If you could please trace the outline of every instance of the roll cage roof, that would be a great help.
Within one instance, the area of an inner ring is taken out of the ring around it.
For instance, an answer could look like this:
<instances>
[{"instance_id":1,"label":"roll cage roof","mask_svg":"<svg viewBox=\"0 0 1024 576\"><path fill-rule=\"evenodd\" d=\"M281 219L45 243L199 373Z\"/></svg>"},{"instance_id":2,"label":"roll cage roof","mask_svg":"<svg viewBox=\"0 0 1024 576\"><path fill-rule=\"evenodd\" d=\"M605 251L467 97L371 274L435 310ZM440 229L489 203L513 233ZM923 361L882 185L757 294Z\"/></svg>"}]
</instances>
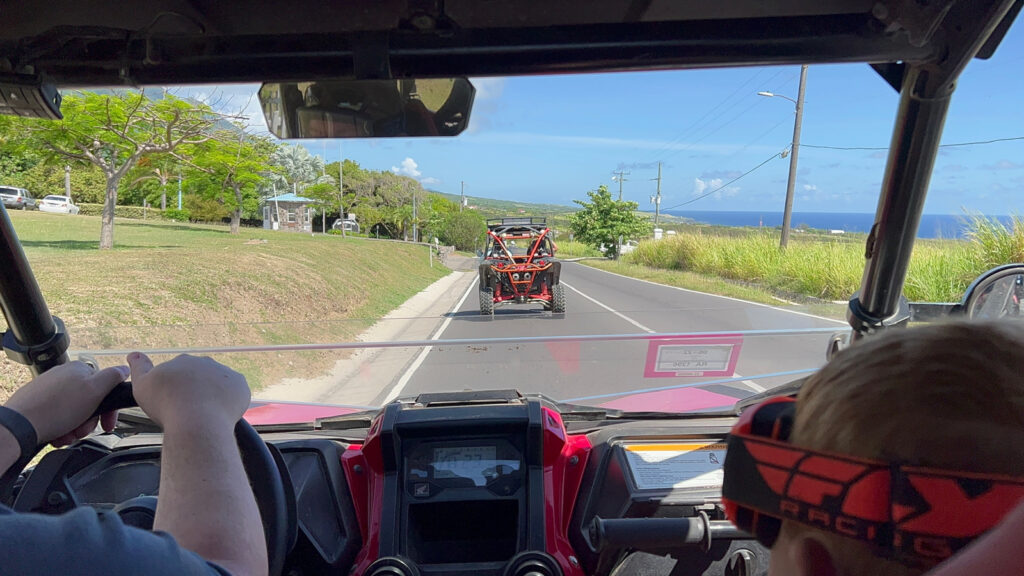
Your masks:
<instances>
[{"instance_id":1,"label":"roll cage roof","mask_svg":"<svg viewBox=\"0 0 1024 576\"><path fill-rule=\"evenodd\" d=\"M487 221L488 230L499 237L504 234L517 235L539 235L548 229L545 218L529 217L523 218L511 218L489 219Z\"/></svg>"},{"instance_id":2,"label":"roll cage roof","mask_svg":"<svg viewBox=\"0 0 1024 576\"><path fill-rule=\"evenodd\" d=\"M932 73L948 77L966 58L991 56L1020 6L1021 0L735 0L728 2L681 2L677 0L511 0L482 2L478 0L298 0L287 2L239 0L139 0L127 11L121 3L96 0L53 0L41 8L36 0L5 0L0 38L4 74L44 74L59 86L301 81L330 77L403 77L511 75L544 73L839 62L874 62L892 82L898 73L885 63L931 66Z\"/></svg>"},{"instance_id":3,"label":"roll cage roof","mask_svg":"<svg viewBox=\"0 0 1024 576\"><path fill-rule=\"evenodd\" d=\"M866 265L860 290L851 299L847 315L856 337L910 318L902 290L944 122L956 80L972 58L990 58L1024 4L1024 0L740 0L725 2L684 2L676 0L371 0L333 1L165 0L132 2L128 11L122 3L97 0L53 0L41 6L36 0L6 0L0 32L0 109L9 94L35 95L53 102L53 87L124 86L362 78L478 76L852 62L869 63L901 96L874 223L865 246ZM50 316L8 218L0 218L0 300L9 328L3 346L37 373L66 360L67 338L61 323Z\"/></svg>"}]
</instances>

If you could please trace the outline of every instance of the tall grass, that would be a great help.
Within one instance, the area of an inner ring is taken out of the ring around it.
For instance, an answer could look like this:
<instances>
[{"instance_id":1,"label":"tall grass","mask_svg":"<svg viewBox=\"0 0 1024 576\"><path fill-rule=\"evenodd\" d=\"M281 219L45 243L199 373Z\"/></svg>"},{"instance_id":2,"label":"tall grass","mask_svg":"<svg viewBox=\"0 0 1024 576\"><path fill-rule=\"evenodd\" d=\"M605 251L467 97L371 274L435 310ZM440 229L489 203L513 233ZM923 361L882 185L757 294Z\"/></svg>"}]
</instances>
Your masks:
<instances>
[{"instance_id":1,"label":"tall grass","mask_svg":"<svg viewBox=\"0 0 1024 576\"><path fill-rule=\"evenodd\" d=\"M630 263L655 268L687 271L760 285L773 290L831 300L845 300L859 288L864 267L864 244L839 238L822 237L794 238L786 251L779 250L777 233L756 231L738 234L733 230L726 234L696 230L677 234L659 241L643 241L625 260ZM996 220L975 216L968 221L967 240L921 240L916 243L903 293L910 299L917 301L958 301L970 282L985 270L997 265L1024 261L1024 218L1015 217L1010 228Z\"/></svg>"},{"instance_id":2,"label":"tall grass","mask_svg":"<svg viewBox=\"0 0 1024 576\"><path fill-rule=\"evenodd\" d=\"M557 256L561 258L586 257L598 257L603 256L601 252L592 246L578 241L560 240L557 243Z\"/></svg>"}]
</instances>

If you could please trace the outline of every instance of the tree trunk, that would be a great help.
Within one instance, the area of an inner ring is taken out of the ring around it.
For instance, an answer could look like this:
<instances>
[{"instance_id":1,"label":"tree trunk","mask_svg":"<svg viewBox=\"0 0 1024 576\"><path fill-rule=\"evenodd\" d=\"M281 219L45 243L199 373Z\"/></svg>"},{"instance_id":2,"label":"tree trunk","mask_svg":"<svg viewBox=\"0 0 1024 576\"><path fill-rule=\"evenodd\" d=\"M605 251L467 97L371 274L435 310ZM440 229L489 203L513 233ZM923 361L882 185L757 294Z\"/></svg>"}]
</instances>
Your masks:
<instances>
[{"instance_id":1,"label":"tree trunk","mask_svg":"<svg viewBox=\"0 0 1024 576\"><path fill-rule=\"evenodd\" d=\"M100 249L109 249L113 248L114 242L114 224L115 208L117 200L117 193L119 178L108 178L106 188L105 200L101 220L101 226Z\"/></svg>"},{"instance_id":2,"label":"tree trunk","mask_svg":"<svg viewBox=\"0 0 1024 576\"><path fill-rule=\"evenodd\" d=\"M240 221L242 210L242 196L241 187L237 184L233 186L236 202L236 208L231 212L230 234L238 234L240 229Z\"/></svg>"}]
</instances>

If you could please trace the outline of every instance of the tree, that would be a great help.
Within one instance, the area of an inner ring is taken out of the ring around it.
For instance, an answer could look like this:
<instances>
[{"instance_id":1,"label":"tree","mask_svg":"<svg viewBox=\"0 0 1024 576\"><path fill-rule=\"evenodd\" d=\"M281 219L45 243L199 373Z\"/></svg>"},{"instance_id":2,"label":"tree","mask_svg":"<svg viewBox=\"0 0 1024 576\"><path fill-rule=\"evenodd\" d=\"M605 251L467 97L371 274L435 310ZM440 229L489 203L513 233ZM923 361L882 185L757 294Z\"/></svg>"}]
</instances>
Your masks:
<instances>
[{"instance_id":1,"label":"tree","mask_svg":"<svg viewBox=\"0 0 1024 576\"><path fill-rule=\"evenodd\" d=\"M469 251L478 248L480 240L486 232L486 225L484 217L474 210L465 210L461 212L453 211L445 215L440 238L443 243L454 246L458 249Z\"/></svg>"},{"instance_id":2,"label":"tree","mask_svg":"<svg viewBox=\"0 0 1024 576\"><path fill-rule=\"evenodd\" d=\"M587 192L590 201L574 200L583 209L570 216L570 228L579 240L599 248L603 244L607 249L606 254L614 256L617 249L618 237L622 236L624 240L637 238L647 233L650 224L634 212L639 205L635 202L614 200L606 186L602 185L597 191Z\"/></svg>"},{"instance_id":3,"label":"tree","mask_svg":"<svg viewBox=\"0 0 1024 576\"><path fill-rule=\"evenodd\" d=\"M296 145L278 147L272 154L271 163L279 168L275 177L276 183L290 190L298 192L303 190L306 186L311 184L330 181L330 177L325 175L323 162L321 158L312 155L305 147Z\"/></svg>"},{"instance_id":4,"label":"tree","mask_svg":"<svg viewBox=\"0 0 1024 576\"><path fill-rule=\"evenodd\" d=\"M238 234L243 210L254 211L258 202L260 186L268 176L267 167L277 146L268 139L247 134L239 125L236 131L218 131L215 138L197 146L193 154L192 164L200 174L194 178L204 185L202 195L220 201L225 207L230 208L230 233Z\"/></svg>"},{"instance_id":5,"label":"tree","mask_svg":"<svg viewBox=\"0 0 1024 576\"><path fill-rule=\"evenodd\" d=\"M63 121L33 121L30 125L31 138L52 156L98 167L103 173L105 180L104 204L101 222L100 249L111 249L114 241L114 217L119 185L126 174L144 157L157 154L168 154L176 157L178 147L205 142L211 138L209 131L218 118L208 106L192 103L165 93L160 99L154 100L147 97L144 92L118 91L110 94L83 92L68 95L62 102Z\"/></svg>"},{"instance_id":6,"label":"tree","mask_svg":"<svg viewBox=\"0 0 1024 576\"><path fill-rule=\"evenodd\" d=\"M126 176L129 189L141 186L144 197L148 199L155 196L159 196L161 210L166 209L166 194L167 186L172 177L176 177L181 161L168 154L142 157L137 164ZM118 194L124 197L124 189Z\"/></svg>"}]
</instances>

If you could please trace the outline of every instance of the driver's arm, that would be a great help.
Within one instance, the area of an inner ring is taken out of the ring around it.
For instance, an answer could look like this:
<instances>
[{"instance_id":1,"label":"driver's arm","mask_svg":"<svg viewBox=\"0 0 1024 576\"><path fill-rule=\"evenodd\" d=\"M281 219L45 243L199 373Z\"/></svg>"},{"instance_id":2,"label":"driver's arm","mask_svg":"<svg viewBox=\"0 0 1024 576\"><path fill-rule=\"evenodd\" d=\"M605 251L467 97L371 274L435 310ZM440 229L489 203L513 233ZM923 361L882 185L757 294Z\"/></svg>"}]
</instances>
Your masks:
<instances>
[{"instance_id":1,"label":"driver's arm","mask_svg":"<svg viewBox=\"0 0 1024 576\"><path fill-rule=\"evenodd\" d=\"M89 508L80 508L60 516L15 513L0 505L0 574L145 573L152 576L205 574L266 575L268 564L260 519L231 430L249 403L249 391L242 376L208 359L181 356L155 369L147 357L134 353L129 359L135 380L134 390L141 407L165 427L161 488L155 528L164 532L151 533L124 525L115 514L100 514ZM111 368L97 372L79 361L51 369L17 391L5 406L24 418L34 429L39 443L67 444L94 431L97 421L88 417L106 395L129 375L128 367ZM0 469L7 470L22 454L15 436L0 424ZM102 415L103 428L110 431L116 422L116 413Z\"/></svg>"},{"instance_id":2,"label":"driver's arm","mask_svg":"<svg viewBox=\"0 0 1024 576\"><path fill-rule=\"evenodd\" d=\"M139 406L164 429L160 489L154 528L173 534L181 545L216 563L237 575L266 575L268 570L267 550L260 516L238 450L233 431L250 403L250 390L242 375L210 359L183 355L154 368L152 362L144 354L134 353L128 357L132 374L134 394Z\"/></svg>"}]
</instances>

